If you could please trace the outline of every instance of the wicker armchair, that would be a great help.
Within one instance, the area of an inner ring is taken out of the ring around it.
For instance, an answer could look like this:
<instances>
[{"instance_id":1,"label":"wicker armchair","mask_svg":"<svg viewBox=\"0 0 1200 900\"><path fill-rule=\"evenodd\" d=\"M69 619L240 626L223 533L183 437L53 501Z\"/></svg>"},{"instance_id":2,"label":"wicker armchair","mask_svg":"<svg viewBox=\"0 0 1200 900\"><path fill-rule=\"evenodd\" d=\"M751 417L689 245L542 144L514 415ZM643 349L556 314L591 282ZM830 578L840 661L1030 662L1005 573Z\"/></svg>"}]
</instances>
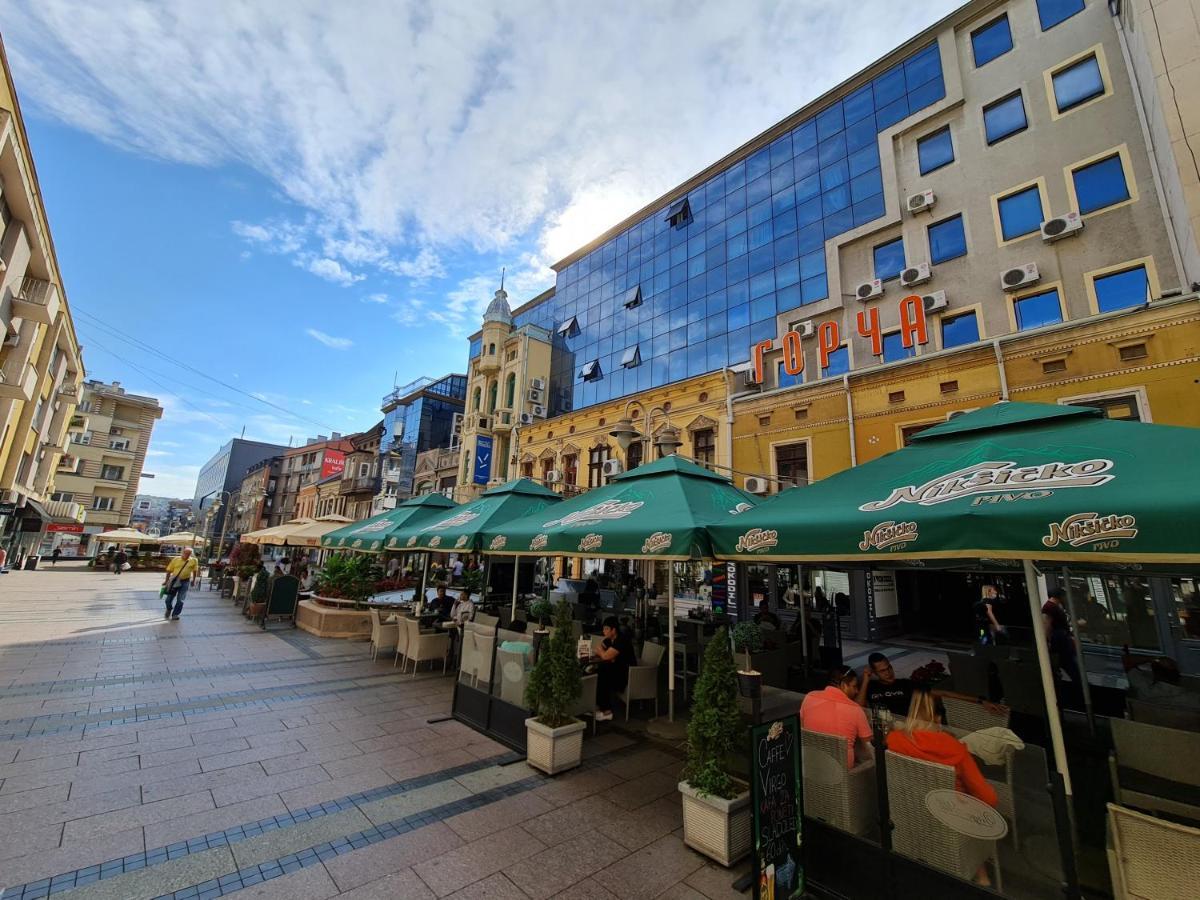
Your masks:
<instances>
[{"instance_id":1,"label":"wicker armchair","mask_svg":"<svg viewBox=\"0 0 1200 900\"><path fill-rule=\"evenodd\" d=\"M878 822L874 760L861 762L851 769L847 769L847 750L845 737L801 729L804 814L810 817L852 834L864 835Z\"/></svg>"},{"instance_id":2,"label":"wicker armchair","mask_svg":"<svg viewBox=\"0 0 1200 900\"><path fill-rule=\"evenodd\" d=\"M415 676L419 663L427 660L434 661L441 659L444 673L446 671L450 637L449 633L422 633L419 629L419 623L416 619L406 618L400 623L407 633L406 661L405 668L410 660L413 665L413 675Z\"/></svg>"},{"instance_id":3,"label":"wicker armchair","mask_svg":"<svg viewBox=\"0 0 1200 900\"><path fill-rule=\"evenodd\" d=\"M477 662L474 674L475 686L478 687L480 682L489 687L492 681L492 662L493 654L496 644L496 636L493 630L489 629L485 632L476 631L474 636Z\"/></svg>"},{"instance_id":4,"label":"wicker armchair","mask_svg":"<svg viewBox=\"0 0 1200 900\"><path fill-rule=\"evenodd\" d=\"M886 756L888 798L892 825L892 845L895 852L934 868L967 880L972 880L980 866L989 860L994 863L998 891L1002 894L996 841L970 837L956 832L937 819L927 807L926 798L933 790L955 791L955 771L953 767L917 759L887 751Z\"/></svg>"},{"instance_id":5,"label":"wicker armchair","mask_svg":"<svg viewBox=\"0 0 1200 900\"><path fill-rule=\"evenodd\" d=\"M1115 799L1122 805L1200 820L1200 769L1194 762L1200 755L1200 733L1186 731L1115 718L1110 720L1114 749L1110 757L1110 771Z\"/></svg>"},{"instance_id":6,"label":"wicker armchair","mask_svg":"<svg viewBox=\"0 0 1200 900\"><path fill-rule=\"evenodd\" d=\"M1115 900L1135 900L1139 898L1153 898L1157 900L1185 900L1196 895L1196 888L1200 880L1200 830L1160 819L1109 802L1108 808L1108 844L1107 853Z\"/></svg>"},{"instance_id":7,"label":"wicker armchair","mask_svg":"<svg viewBox=\"0 0 1200 900\"><path fill-rule=\"evenodd\" d=\"M393 650L397 647L400 629L399 624L384 624L379 610L372 609L370 613L372 628L371 636L372 660L376 660L381 650Z\"/></svg>"},{"instance_id":8,"label":"wicker armchair","mask_svg":"<svg viewBox=\"0 0 1200 900\"><path fill-rule=\"evenodd\" d=\"M655 717L658 717L658 670L665 651L664 645L646 641L643 647L640 664L629 668L627 687L617 695L625 705L625 720L629 721L629 713L632 702L638 700L653 700L655 705Z\"/></svg>"},{"instance_id":9,"label":"wicker armchair","mask_svg":"<svg viewBox=\"0 0 1200 900\"><path fill-rule=\"evenodd\" d=\"M1126 701L1130 716L1134 720L1142 723L1200 733L1200 709L1173 706L1142 700L1128 699Z\"/></svg>"},{"instance_id":10,"label":"wicker armchair","mask_svg":"<svg viewBox=\"0 0 1200 900\"><path fill-rule=\"evenodd\" d=\"M494 615L487 614L477 611L474 617L474 621L482 625L494 628L499 624L499 617Z\"/></svg>"}]
</instances>

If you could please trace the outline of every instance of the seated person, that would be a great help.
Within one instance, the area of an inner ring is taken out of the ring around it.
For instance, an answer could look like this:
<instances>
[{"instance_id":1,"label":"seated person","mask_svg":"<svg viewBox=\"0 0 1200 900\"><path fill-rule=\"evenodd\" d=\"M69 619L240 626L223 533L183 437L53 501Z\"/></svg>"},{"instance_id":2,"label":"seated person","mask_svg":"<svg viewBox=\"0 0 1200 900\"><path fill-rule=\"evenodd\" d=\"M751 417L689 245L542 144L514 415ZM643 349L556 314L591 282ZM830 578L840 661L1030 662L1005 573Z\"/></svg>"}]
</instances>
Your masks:
<instances>
[{"instance_id":1,"label":"seated person","mask_svg":"<svg viewBox=\"0 0 1200 900\"><path fill-rule=\"evenodd\" d=\"M530 668L533 649L531 642L520 640L503 640L499 646L500 650L522 654L524 658L524 664L526 669ZM527 626L526 621L515 620L504 630L525 634Z\"/></svg>"},{"instance_id":2,"label":"seated person","mask_svg":"<svg viewBox=\"0 0 1200 900\"><path fill-rule=\"evenodd\" d=\"M439 583L436 588L436 596L428 603L428 612L436 614L437 620L446 620L451 618L451 613L454 601L448 596L445 583Z\"/></svg>"},{"instance_id":3,"label":"seated person","mask_svg":"<svg viewBox=\"0 0 1200 900\"><path fill-rule=\"evenodd\" d=\"M872 736L872 731L862 708L856 701L859 691L858 679L851 667L841 665L830 672L828 685L822 691L812 691L805 696L799 711L801 727L806 730L845 738L847 742L847 767L854 768L857 748L863 759L869 758L869 746Z\"/></svg>"},{"instance_id":4,"label":"seated person","mask_svg":"<svg viewBox=\"0 0 1200 900\"><path fill-rule=\"evenodd\" d=\"M475 605L470 598L469 590L464 589L459 594L457 599L453 604L450 611L450 618L461 626L466 622L473 619L475 612Z\"/></svg>"},{"instance_id":5,"label":"seated person","mask_svg":"<svg viewBox=\"0 0 1200 900\"><path fill-rule=\"evenodd\" d=\"M888 657L881 652L872 652L868 658L868 664L863 671L857 701L860 706L886 709L895 717L907 716L916 684L908 678L897 678ZM936 700L948 697L982 705L990 712L1001 716L1007 708L976 696L943 689L930 689Z\"/></svg>"},{"instance_id":6,"label":"seated person","mask_svg":"<svg viewBox=\"0 0 1200 900\"><path fill-rule=\"evenodd\" d=\"M780 619L769 609L769 601L765 598L760 602L757 614L754 616L753 621L761 627L765 628L769 627L777 630L781 628L781 624Z\"/></svg>"},{"instance_id":7,"label":"seated person","mask_svg":"<svg viewBox=\"0 0 1200 900\"><path fill-rule=\"evenodd\" d=\"M1183 709L1200 710L1200 693L1188 690L1181 686L1181 674L1176 662L1168 657L1134 657L1126 645L1122 657L1122 663L1129 683L1128 696L1133 699Z\"/></svg>"},{"instance_id":8,"label":"seated person","mask_svg":"<svg viewBox=\"0 0 1200 900\"><path fill-rule=\"evenodd\" d=\"M597 711L594 718L598 721L612 720L612 696L627 687L630 667L636 664L632 640L628 633L621 629L617 617L609 616L603 622L603 639L597 652Z\"/></svg>"}]
</instances>

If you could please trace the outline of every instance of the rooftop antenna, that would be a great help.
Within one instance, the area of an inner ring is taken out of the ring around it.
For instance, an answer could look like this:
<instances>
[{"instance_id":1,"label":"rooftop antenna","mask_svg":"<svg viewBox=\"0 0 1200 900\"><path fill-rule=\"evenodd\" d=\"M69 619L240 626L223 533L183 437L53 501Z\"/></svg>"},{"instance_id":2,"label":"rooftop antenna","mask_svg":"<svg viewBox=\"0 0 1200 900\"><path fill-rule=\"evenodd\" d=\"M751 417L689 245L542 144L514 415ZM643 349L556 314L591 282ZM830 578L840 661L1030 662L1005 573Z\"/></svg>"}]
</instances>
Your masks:
<instances>
[{"instance_id":1,"label":"rooftop antenna","mask_svg":"<svg viewBox=\"0 0 1200 900\"><path fill-rule=\"evenodd\" d=\"M245 426L244 424L241 433L241 438L244 439L245 433Z\"/></svg>"}]
</instances>

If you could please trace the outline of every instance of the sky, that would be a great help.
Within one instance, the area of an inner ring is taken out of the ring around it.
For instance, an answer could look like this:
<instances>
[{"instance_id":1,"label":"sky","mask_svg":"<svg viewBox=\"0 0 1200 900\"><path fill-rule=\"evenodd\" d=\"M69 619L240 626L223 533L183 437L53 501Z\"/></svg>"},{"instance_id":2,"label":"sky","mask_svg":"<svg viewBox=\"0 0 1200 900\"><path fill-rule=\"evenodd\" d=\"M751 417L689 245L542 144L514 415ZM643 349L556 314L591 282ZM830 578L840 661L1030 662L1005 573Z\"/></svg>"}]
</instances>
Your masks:
<instances>
[{"instance_id":1,"label":"sky","mask_svg":"<svg viewBox=\"0 0 1200 900\"><path fill-rule=\"evenodd\" d=\"M829 2L825 0L570 3L530 2L443 4L374 0L177 0L0 0L2 29L88 374L161 399L165 411L151 441L141 493L191 497L199 467L231 436L298 444L310 436L367 429L379 419L379 400L397 383L466 370L468 342L506 267L506 287L513 307L555 283L551 265L951 11L954 0Z\"/></svg>"}]
</instances>

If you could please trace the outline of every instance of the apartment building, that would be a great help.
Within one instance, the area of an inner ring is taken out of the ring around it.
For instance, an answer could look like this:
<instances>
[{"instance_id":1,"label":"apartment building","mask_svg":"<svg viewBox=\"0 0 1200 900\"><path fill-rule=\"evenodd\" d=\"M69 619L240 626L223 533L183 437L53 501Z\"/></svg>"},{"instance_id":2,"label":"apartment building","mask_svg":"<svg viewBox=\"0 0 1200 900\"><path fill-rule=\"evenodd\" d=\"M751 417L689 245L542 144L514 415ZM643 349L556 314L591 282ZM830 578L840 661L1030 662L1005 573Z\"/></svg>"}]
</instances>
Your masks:
<instances>
[{"instance_id":1,"label":"apartment building","mask_svg":"<svg viewBox=\"0 0 1200 900\"><path fill-rule=\"evenodd\" d=\"M348 436L353 449L348 453L338 488L342 500L336 512L357 521L371 516L374 500L380 490L381 483L380 476L384 460L380 453L383 430L383 421L366 431Z\"/></svg>"},{"instance_id":2,"label":"apartment building","mask_svg":"<svg viewBox=\"0 0 1200 900\"><path fill-rule=\"evenodd\" d=\"M301 489L335 475L340 479L345 469L346 455L354 450L352 443L337 432L330 437L322 435L310 439L302 446L288 449L282 455L279 477L279 498L276 504L281 520L285 522L300 516L304 510L300 509L298 502Z\"/></svg>"},{"instance_id":3,"label":"apartment building","mask_svg":"<svg viewBox=\"0 0 1200 900\"><path fill-rule=\"evenodd\" d=\"M455 429L461 425L468 380L467 375L449 374L439 378L426 376L394 389L382 399L381 410L384 415L379 448L380 458L380 484L372 505L374 513L395 507L397 500L412 496L417 458L419 454L431 449L450 446L457 439Z\"/></svg>"},{"instance_id":4,"label":"apartment building","mask_svg":"<svg viewBox=\"0 0 1200 900\"><path fill-rule=\"evenodd\" d=\"M178 499L139 494L135 498L134 506L130 518L130 525L140 530L161 535L191 529L192 503L191 499Z\"/></svg>"},{"instance_id":5,"label":"apartment building","mask_svg":"<svg viewBox=\"0 0 1200 900\"><path fill-rule=\"evenodd\" d=\"M11 554L36 552L49 526L79 527L83 510L73 502L58 503L50 500L58 461L63 452L68 424L74 412L84 371L79 344L64 290L40 187L7 57L0 43L0 66L4 70L0 91L0 332L0 486L0 544Z\"/></svg>"},{"instance_id":6,"label":"apartment building","mask_svg":"<svg viewBox=\"0 0 1200 900\"><path fill-rule=\"evenodd\" d=\"M436 448L418 454L414 476L413 496L418 496L438 492L452 498L457 484L461 455L461 448L456 440L453 446L445 448Z\"/></svg>"}]
</instances>

